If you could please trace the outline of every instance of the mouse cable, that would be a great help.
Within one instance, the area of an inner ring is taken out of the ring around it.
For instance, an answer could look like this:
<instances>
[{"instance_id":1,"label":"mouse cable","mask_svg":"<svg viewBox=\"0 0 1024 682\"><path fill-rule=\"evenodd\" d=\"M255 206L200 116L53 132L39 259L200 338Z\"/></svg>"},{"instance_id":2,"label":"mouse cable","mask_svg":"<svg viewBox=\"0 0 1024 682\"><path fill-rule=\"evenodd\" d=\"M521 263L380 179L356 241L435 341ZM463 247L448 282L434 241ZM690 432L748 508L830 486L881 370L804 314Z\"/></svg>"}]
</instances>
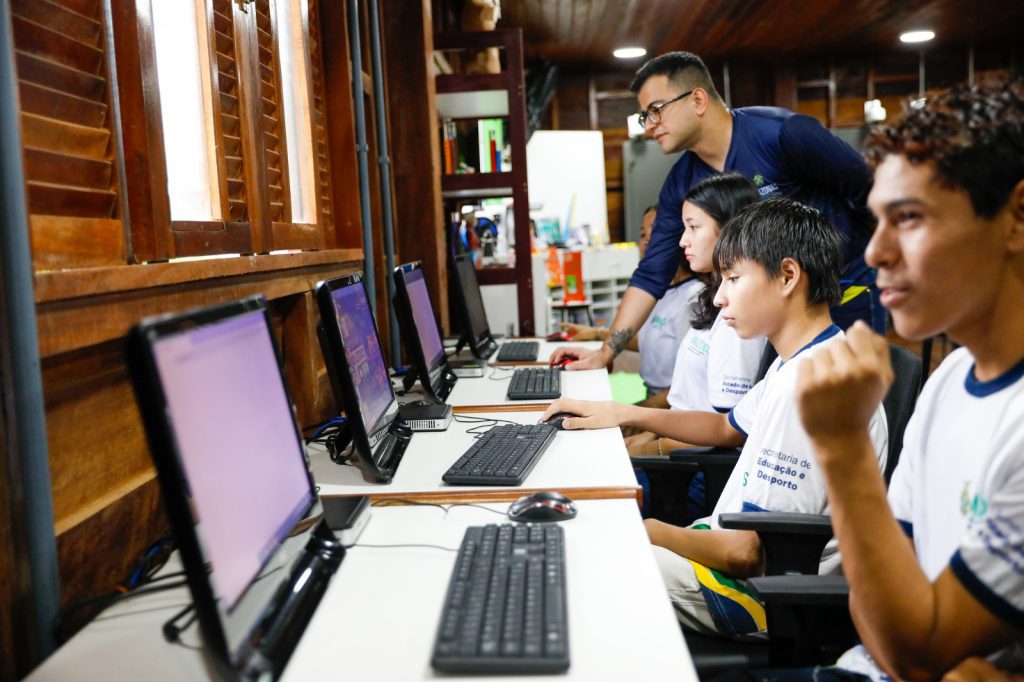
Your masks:
<instances>
[{"instance_id":1,"label":"mouse cable","mask_svg":"<svg viewBox=\"0 0 1024 682\"><path fill-rule=\"evenodd\" d=\"M439 545L427 544L374 544L354 543L354 544L344 546L346 550L354 548L371 548L380 549L403 548L426 548L437 549L452 552L458 552L460 548L453 548Z\"/></svg>"},{"instance_id":2,"label":"mouse cable","mask_svg":"<svg viewBox=\"0 0 1024 682\"><path fill-rule=\"evenodd\" d=\"M518 367L512 366L508 366L492 365L492 372L486 377L492 381L503 381L511 379ZM502 371L502 374L497 374Z\"/></svg>"},{"instance_id":3,"label":"mouse cable","mask_svg":"<svg viewBox=\"0 0 1024 682\"><path fill-rule=\"evenodd\" d=\"M453 507L474 507L505 516L506 512L490 508L481 504L471 503L451 503L447 505L436 503L426 502L403 498L385 498L375 502L374 506L384 507L391 506L403 506L403 505L435 507L444 511L446 515ZM391 502L395 504L385 504Z\"/></svg>"},{"instance_id":4,"label":"mouse cable","mask_svg":"<svg viewBox=\"0 0 1024 682\"><path fill-rule=\"evenodd\" d=\"M175 643L180 641L180 635L194 623L197 618L194 603L190 603L164 623L162 627L162 633L165 640L169 643ZM184 623L179 624L179 621L188 617Z\"/></svg>"},{"instance_id":5,"label":"mouse cable","mask_svg":"<svg viewBox=\"0 0 1024 682\"><path fill-rule=\"evenodd\" d=\"M101 595L77 600L61 610L55 620L54 627L54 633L56 640L60 643L64 643L68 637L70 633L65 632L66 623L71 615L88 607L93 607L94 611L87 619L91 619L107 608L123 600L157 592L176 589L187 585L186 580L176 581L153 586L137 588L126 592L116 591Z\"/></svg>"}]
</instances>

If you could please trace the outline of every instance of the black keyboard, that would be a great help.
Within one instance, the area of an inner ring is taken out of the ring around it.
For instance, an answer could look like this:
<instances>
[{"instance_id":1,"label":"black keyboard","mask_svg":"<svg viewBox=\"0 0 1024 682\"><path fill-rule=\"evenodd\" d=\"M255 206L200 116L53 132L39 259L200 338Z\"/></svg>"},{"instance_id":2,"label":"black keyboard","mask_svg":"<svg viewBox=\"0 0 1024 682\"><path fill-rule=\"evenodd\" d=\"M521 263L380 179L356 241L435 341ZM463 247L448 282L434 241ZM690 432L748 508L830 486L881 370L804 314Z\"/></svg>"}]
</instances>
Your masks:
<instances>
[{"instance_id":1,"label":"black keyboard","mask_svg":"<svg viewBox=\"0 0 1024 682\"><path fill-rule=\"evenodd\" d=\"M467 528L449 584L431 663L435 669L442 672L507 674L564 672L569 666L563 528L553 524L503 524Z\"/></svg>"},{"instance_id":2,"label":"black keyboard","mask_svg":"<svg viewBox=\"0 0 1024 682\"><path fill-rule=\"evenodd\" d=\"M482 434L474 443L448 470L442 477L443 481L450 484L477 485L521 485L527 476L555 436L557 429L550 424L534 424L520 425L496 425Z\"/></svg>"},{"instance_id":3,"label":"black keyboard","mask_svg":"<svg viewBox=\"0 0 1024 682\"><path fill-rule=\"evenodd\" d=\"M496 361L501 362L513 362L536 361L538 357L540 346L539 342L531 341L507 341L500 346Z\"/></svg>"},{"instance_id":4,"label":"black keyboard","mask_svg":"<svg viewBox=\"0 0 1024 682\"><path fill-rule=\"evenodd\" d=\"M561 370L549 367L519 368L513 373L506 397L510 400L555 399L561 397L560 380Z\"/></svg>"}]
</instances>

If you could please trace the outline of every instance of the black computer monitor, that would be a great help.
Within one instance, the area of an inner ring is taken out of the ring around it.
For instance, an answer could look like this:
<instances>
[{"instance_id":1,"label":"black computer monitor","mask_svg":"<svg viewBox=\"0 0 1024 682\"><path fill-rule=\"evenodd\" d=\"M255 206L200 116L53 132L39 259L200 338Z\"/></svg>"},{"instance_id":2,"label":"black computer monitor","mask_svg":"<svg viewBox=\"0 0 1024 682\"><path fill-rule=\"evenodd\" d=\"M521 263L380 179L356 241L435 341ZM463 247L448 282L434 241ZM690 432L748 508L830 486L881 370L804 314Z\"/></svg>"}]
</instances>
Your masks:
<instances>
[{"instance_id":1,"label":"black computer monitor","mask_svg":"<svg viewBox=\"0 0 1024 682\"><path fill-rule=\"evenodd\" d=\"M356 463L360 466L366 479L375 482L389 482L405 447L396 448L395 437L403 438L406 445L409 435L399 415L399 406L391 383L364 283L362 274L358 273L323 281L317 284L316 295L321 316L320 337L327 371L336 400L347 415Z\"/></svg>"},{"instance_id":2,"label":"black computer monitor","mask_svg":"<svg viewBox=\"0 0 1024 682\"><path fill-rule=\"evenodd\" d=\"M275 678L281 671L344 552L329 529L316 521L318 498L307 467L305 451L284 382L263 300L255 297L234 303L144 321L129 334L128 363L164 498L181 555L205 643L226 672L249 678L269 671ZM286 639L261 639L260 633L283 631ZM321 554L335 558L325 563Z\"/></svg>"},{"instance_id":3,"label":"black computer monitor","mask_svg":"<svg viewBox=\"0 0 1024 682\"><path fill-rule=\"evenodd\" d=\"M474 266L470 254L461 254L453 257L453 268L460 314L464 329L460 345L468 343L474 355L481 359L486 359L495 352L497 346L490 331Z\"/></svg>"},{"instance_id":4,"label":"black computer monitor","mask_svg":"<svg viewBox=\"0 0 1024 682\"><path fill-rule=\"evenodd\" d=\"M436 400L444 402L457 379L448 364L441 337L430 300L422 264L418 261L395 267L393 274L395 285L394 305L404 333L407 350L411 357L413 365L409 376L419 378L425 391ZM411 387L411 381L406 385Z\"/></svg>"}]
</instances>

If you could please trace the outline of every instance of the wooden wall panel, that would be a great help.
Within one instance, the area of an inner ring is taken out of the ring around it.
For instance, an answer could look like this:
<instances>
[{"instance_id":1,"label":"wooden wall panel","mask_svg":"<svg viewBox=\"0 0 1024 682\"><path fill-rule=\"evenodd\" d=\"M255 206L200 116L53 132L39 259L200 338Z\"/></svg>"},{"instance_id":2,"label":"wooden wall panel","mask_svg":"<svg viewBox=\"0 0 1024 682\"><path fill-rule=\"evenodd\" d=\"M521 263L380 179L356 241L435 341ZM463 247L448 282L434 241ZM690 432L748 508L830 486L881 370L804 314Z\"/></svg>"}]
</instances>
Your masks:
<instances>
[{"instance_id":1,"label":"wooden wall panel","mask_svg":"<svg viewBox=\"0 0 1024 682\"><path fill-rule=\"evenodd\" d=\"M431 65L420 57L434 51L430 0L397 4L384 13L381 28L387 55L386 66L388 109L402 114L391 117L391 155L393 166L395 205L394 217L397 247L403 261L422 260L434 310L439 312L441 329L449 330L448 306L443 304L448 292L445 226L441 197L440 177L441 173L439 126L435 112L435 88Z\"/></svg>"},{"instance_id":2,"label":"wooden wall panel","mask_svg":"<svg viewBox=\"0 0 1024 682\"><path fill-rule=\"evenodd\" d=\"M323 61L328 141L328 161L332 178L331 192L335 243L338 248L362 248L358 170L357 166L352 87L352 76L349 50L346 3L333 1L319 3L320 32L325 38L321 44Z\"/></svg>"},{"instance_id":3,"label":"wooden wall panel","mask_svg":"<svg viewBox=\"0 0 1024 682\"><path fill-rule=\"evenodd\" d=\"M0 391L0 462L5 465L0 472L0 516L5 522L0 523L0 680L16 679L17 675L16 657L17 645L15 633L24 626L20 612L15 609L16 596L20 588L18 579L28 571L16 565L15 558L21 554L15 551L13 532L13 522L16 517L9 481L10 469L6 466L8 461L8 430L6 419L10 413L6 406L5 391Z\"/></svg>"}]
</instances>

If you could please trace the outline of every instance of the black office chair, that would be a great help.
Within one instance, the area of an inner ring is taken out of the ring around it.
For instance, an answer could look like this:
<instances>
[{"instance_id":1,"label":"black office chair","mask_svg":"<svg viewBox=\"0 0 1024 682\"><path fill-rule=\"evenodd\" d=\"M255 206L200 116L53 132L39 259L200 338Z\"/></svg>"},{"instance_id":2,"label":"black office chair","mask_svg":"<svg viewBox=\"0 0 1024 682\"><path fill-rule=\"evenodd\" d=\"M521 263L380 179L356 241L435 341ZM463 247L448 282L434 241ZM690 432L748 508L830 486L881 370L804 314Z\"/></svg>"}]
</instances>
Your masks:
<instances>
[{"instance_id":1,"label":"black office chair","mask_svg":"<svg viewBox=\"0 0 1024 682\"><path fill-rule=\"evenodd\" d=\"M719 523L724 528L757 531L765 554L766 577L751 579L748 583L765 604L771 638L767 643L740 642L720 637L686 633L688 645L699 674L704 677L738 667L807 665L834 660L835 656L856 640L856 633L848 615L845 582L840 576L817 576L821 553L833 534L829 516L758 512L720 515ZM712 510L739 452L713 448L702 448L697 451L674 451L669 458L642 458L641 464L652 480L651 499L653 512L685 510L687 486L695 471L704 470L706 478L706 505ZM890 357L894 371L894 381L883 402L889 429L888 454L885 479L889 480L902 449L903 433L913 409L922 381L921 360L911 352L898 346L890 345ZM660 472L664 480L676 479L671 488L656 489L652 471Z\"/></svg>"},{"instance_id":2,"label":"black office chair","mask_svg":"<svg viewBox=\"0 0 1024 682\"><path fill-rule=\"evenodd\" d=\"M747 584L765 606L770 637L767 646L686 634L695 665L702 677L738 667L781 667L829 663L858 640L848 609L848 587L842 575L816 575L821 553L833 534L829 516L775 513L720 514L719 524L724 528L757 531L766 557L766 576L748 580ZM889 482L902 450L903 436L921 388L923 375L921 359L907 349L890 344L890 358L894 373L893 383L883 401L889 432L885 481Z\"/></svg>"},{"instance_id":3,"label":"black office chair","mask_svg":"<svg viewBox=\"0 0 1024 682\"><path fill-rule=\"evenodd\" d=\"M739 448L695 447L673 450L667 457L634 457L631 461L634 467L642 470L648 479L648 507L650 517L675 525L686 525L693 520L687 510L688 502L688 491L693 477L700 471L704 477L704 517L712 512L736 463L740 452ZM778 354L769 342L765 347L755 379L755 383L763 379Z\"/></svg>"}]
</instances>

